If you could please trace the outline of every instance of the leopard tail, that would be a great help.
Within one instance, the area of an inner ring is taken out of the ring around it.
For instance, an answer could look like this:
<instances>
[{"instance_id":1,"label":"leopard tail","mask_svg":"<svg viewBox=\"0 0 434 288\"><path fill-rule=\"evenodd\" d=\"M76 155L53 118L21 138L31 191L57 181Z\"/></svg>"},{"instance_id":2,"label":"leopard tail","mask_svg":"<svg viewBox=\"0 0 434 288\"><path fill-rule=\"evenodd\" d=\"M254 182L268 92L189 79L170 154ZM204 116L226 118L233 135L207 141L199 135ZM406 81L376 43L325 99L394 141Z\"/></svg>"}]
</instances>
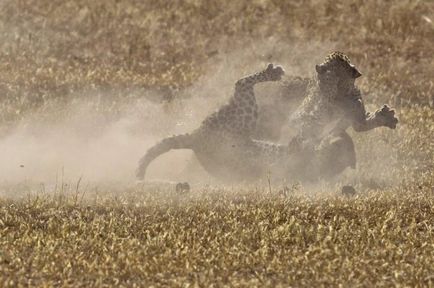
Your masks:
<instances>
[{"instance_id":1,"label":"leopard tail","mask_svg":"<svg viewBox=\"0 0 434 288\"><path fill-rule=\"evenodd\" d=\"M173 149L193 149L193 134L183 134L181 135L177 135L165 138L147 150L146 154L140 159L138 167L136 171L136 176L138 180L143 180L145 176L147 168L154 159L163 154Z\"/></svg>"}]
</instances>

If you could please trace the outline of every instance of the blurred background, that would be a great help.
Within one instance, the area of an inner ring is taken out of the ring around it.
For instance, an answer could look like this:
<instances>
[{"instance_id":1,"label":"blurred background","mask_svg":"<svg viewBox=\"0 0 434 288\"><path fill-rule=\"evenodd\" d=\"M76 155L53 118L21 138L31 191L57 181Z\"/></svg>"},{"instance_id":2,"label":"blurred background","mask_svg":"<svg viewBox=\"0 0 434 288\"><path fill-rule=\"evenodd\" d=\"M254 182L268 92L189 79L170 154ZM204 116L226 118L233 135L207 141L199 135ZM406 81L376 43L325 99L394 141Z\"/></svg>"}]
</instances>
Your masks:
<instances>
[{"instance_id":1,"label":"blurred background","mask_svg":"<svg viewBox=\"0 0 434 288\"><path fill-rule=\"evenodd\" d=\"M3 0L0 4L0 28L1 122L18 119L28 109L39 107L58 97L66 98L79 89L101 87L122 88L159 86L169 88L187 87L196 81L210 69L209 61L235 51L239 52L239 57L247 57L254 52L256 46L268 45L268 54L259 53L258 60L267 61L283 61L282 56L272 50L285 51L289 54L301 54L301 50L317 51L313 53L315 60L322 59L329 49L337 49L349 54L353 62L357 64L364 73L364 87L385 86L405 103L410 102L426 105L432 104L434 71L434 1L385 1L372 0L328 1L324 0L294 1L212 1L161 1L107 0L101 1L69 0ZM315 62L310 59L299 58L292 64L301 66Z\"/></svg>"},{"instance_id":2,"label":"blurred background","mask_svg":"<svg viewBox=\"0 0 434 288\"><path fill-rule=\"evenodd\" d=\"M0 147L3 152L3 169L12 169L19 174L30 163L53 161L49 166L58 169L67 161L90 159L88 163L80 163L77 174L86 166L92 167L86 173L116 165L112 177L121 169L131 172L138 156L158 139L169 134L190 131L207 115L230 97L233 83L241 76L262 69L267 62L282 64L289 75L312 76L314 64L319 62L333 49L347 53L363 74L359 83L368 105L376 106L387 103L406 112L400 115L401 125L412 123L420 126L410 126L392 138L388 132L373 134L395 143L405 137L409 143L400 142L397 153L415 156L405 148L421 147L424 152L415 159L431 159L430 130L434 104L434 2L402 0L389 1L369 0L330 1L322 0L299 1L259 0L250 1L208 0L201 1L117 0L92 1L82 0L1 0L0 6ZM45 170L34 164L33 172ZM423 134L429 137L422 140L415 136ZM88 140L97 134L98 140ZM138 136L132 139L127 132ZM372 146L365 146L371 154Z\"/></svg>"}]
</instances>

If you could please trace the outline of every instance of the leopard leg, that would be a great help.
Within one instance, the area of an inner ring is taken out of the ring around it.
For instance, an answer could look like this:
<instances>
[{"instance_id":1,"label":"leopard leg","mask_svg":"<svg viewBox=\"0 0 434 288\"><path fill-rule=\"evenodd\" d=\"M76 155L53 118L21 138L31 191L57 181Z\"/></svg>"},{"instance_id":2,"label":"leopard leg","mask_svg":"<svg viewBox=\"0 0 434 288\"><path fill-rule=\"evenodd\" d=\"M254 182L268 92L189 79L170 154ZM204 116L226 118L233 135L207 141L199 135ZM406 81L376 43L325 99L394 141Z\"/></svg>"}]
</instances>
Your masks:
<instances>
[{"instance_id":1,"label":"leopard leg","mask_svg":"<svg viewBox=\"0 0 434 288\"><path fill-rule=\"evenodd\" d=\"M353 141L349 135L344 131L335 136L324 139L324 142L320 146L320 148L317 152L318 161L316 162L319 166L319 173L321 178L330 178L338 175L344 171L347 167L356 168L356 156L355 149Z\"/></svg>"},{"instance_id":2,"label":"leopard leg","mask_svg":"<svg viewBox=\"0 0 434 288\"><path fill-rule=\"evenodd\" d=\"M265 70L243 78L236 82L234 95L230 103L230 113L237 115L230 118L232 123L228 123L228 126L231 126L236 134L241 134L249 137L255 132L258 115L258 106L256 102L256 98L254 92L254 85L262 82L271 81L279 81L284 73L284 71L282 67L269 64Z\"/></svg>"}]
</instances>

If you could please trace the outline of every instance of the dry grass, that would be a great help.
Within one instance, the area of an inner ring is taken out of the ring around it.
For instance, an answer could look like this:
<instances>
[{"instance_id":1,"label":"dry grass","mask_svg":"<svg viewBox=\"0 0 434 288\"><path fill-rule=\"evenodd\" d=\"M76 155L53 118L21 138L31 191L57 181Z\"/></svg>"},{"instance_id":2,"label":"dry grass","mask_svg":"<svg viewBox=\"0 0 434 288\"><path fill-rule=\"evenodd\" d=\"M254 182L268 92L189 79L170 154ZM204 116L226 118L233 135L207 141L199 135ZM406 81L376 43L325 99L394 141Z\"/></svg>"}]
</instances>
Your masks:
<instances>
[{"instance_id":1,"label":"dry grass","mask_svg":"<svg viewBox=\"0 0 434 288\"><path fill-rule=\"evenodd\" d=\"M54 99L75 97L78 90L112 87L128 88L161 85L184 87L192 83L209 68L206 64L209 60L234 50L241 50L243 54L253 53L252 49L245 51L246 46L269 42L296 45L310 41L332 43L333 48L345 51L362 70L370 87L377 89L387 87L399 101L426 104L433 101L434 50L433 46L434 32L434 4L430 1L309 1L175 1L169 4L165 1L90 1L80 0L72 1L6 0L1 3L0 31L2 38L0 45L0 73L2 77L1 94L8 99L2 102L1 120L6 121L18 118L27 110L46 105ZM276 53L270 52L261 59L266 62ZM119 93L121 98L126 93Z\"/></svg>"},{"instance_id":2,"label":"dry grass","mask_svg":"<svg viewBox=\"0 0 434 288\"><path fill-rule=\"evenodd\" d=\"M278 194L279 186L270 190L254 186L225 188L193 187L192 193L182 196L173 194L173 186L107 187L82 188L76 183L70 188L37 188L26 183L0 185L0 286L68 286L72 287L107 286L305 286L312 287L325 286L364 287L381 286L434 286L434 81L434 3L430 1L294 1L143 1L125 0L85 1L5 0L0 3L0 138L15 126L43 115L62 115L69 104L89 94L80 91L111 91L93 108L95 113L116 117L118 104L138 95L127 91L162 87L166 89L190 87L208 70L210 65L234 51L257 54L260 62L284 60L283 48L273 47L263 54L254 50L257 43L290 43L290 47L304 47L305 43L318 43L347 52L366 75L361 84L370 104L392 103L399 109L400 125L397 130L354 135L360 157L359 196L349 199L338 196L336 187L324 185L319 197L307 188L298 188L284 196Z\"/></svg>"},{"instance_id":3,"label":"dry grass","mask_svg":"<svg viewBox=\"0 0 434 288\"><path fill-rule=\"evenodd\" d=\"M18 202L2 202L1 215L1 236L0 275L4 286L108 286L148 287L152 285L177 287L198 286L202 287L217 286L319 286L369 287L376 286L432 286L434 282L433 274L434 244L434 202L433 191L428 189L376 191L354 199L346 199L334 196L307 197L296 191L291 195L283 197L273 192L269 194L263 190L245 189L230 190L214 189L198 189L187 195L173 195L173 190L158 187L156 191L149 187L145 190L137 189L124 190L120 197L89 198L89 203L74 204L74 197L58 199L41 196Z\"/></svg>"}]
</instances>

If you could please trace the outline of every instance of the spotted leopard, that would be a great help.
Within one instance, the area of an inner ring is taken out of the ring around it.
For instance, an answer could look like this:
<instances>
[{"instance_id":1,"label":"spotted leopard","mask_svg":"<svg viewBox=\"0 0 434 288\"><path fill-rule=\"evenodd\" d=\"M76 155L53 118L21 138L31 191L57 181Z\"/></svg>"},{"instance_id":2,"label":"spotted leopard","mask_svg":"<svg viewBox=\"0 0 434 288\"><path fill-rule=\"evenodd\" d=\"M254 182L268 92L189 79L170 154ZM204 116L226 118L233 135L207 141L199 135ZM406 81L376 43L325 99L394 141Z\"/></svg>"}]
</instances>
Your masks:
<instances>
[{"instance_id":1,"label":"spotted leopard","mask_svg":"<svg viewBox=\"0 0 434 288\"><path fill-rule=\"evenodd\" d=\"M152 161L160 155L174 149L188 149L193 150L200 164L212 175L222 180L233 181L258 177L263 173L267 163L274 161L286 152L285 147L252 139L256 127L258 116L258 107L253 89L256 84L262 82L280 80L284 72L282 67L269 64L265 70L238 80L235 85L235 92L229 103L223 106L217 111L206 118L199 127L191 133L166 138L149 149L139 162L139 166L136 171L137 179L144 179L147 168Z\"/></svg>"},{"instance_id":2,"label":"spotted leopard","mask_svg":"<svg viewBox=\"0 0 434 288\"><path fill-rule=\"evenodd\" d=\"M346 55L340 52L334 52L327 56L324 62L316 66L317 75L313 85L308 88L308 94L298 111L292 119L291 124L297 127L298 132L288 145L300 153L292 153L291 158L288 162L288 175L308 179L324 178L334 176L340 173L347 167L356 168L356 155L353 141L346 131L350 126L357 132L367 131L382 126L394 129L398 122L394 110L385 105L373 113L366 112L361 93L354 81L362 75Z\"/></svg>"}]
</instances>

